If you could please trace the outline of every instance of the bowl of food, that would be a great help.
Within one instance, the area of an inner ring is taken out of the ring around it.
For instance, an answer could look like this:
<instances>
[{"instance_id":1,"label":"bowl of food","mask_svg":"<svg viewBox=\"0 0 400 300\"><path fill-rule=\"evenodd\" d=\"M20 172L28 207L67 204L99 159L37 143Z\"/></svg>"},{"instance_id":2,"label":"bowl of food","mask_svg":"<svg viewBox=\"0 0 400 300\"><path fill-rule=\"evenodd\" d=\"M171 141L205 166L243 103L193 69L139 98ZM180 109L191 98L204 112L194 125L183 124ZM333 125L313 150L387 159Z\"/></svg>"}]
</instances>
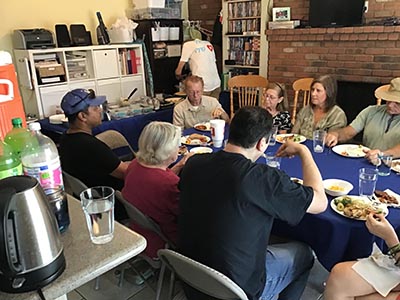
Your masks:
<instances>
[{"instance_id":1,"label":"bowl of food","mask_svg":"<svg viewBox=\"0 0 400 300\"><path fill-rule=\"evenodd\" d=\"M351 183L344 180L338 179L327 179L323 181L323 183L326 194L336 197L346 195L353 189L353 185Z\"/></svg>"}]
</instances>

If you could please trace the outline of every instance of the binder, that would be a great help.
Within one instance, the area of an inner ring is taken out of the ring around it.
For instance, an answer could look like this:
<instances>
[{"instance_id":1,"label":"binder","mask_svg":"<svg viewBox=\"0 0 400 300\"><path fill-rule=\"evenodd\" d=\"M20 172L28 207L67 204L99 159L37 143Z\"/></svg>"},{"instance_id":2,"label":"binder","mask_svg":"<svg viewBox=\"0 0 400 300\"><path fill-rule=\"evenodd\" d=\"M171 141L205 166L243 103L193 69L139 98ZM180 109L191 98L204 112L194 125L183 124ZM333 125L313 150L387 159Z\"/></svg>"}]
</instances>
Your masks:
<instances>
[{"instance_id":1,"label":"binder","mask_svg":"<svg viewBox=\"0 0 400 300\"><path fill-rule=\"evenodd\" d=\"M135 50L130 50L131 66L131 74L136 74L138 73L137 66L137 60L135 52Z\"/></svg>"}]
</instances>

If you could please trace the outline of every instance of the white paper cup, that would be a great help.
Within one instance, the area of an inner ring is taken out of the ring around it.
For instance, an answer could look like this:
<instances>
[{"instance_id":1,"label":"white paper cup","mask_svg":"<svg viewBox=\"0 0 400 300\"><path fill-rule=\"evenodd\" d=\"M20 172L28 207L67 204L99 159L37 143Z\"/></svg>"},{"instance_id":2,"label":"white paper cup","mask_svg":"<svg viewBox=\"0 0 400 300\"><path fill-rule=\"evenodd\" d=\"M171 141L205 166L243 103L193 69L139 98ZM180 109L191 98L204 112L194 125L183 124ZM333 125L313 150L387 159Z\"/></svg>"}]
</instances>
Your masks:
<instances>
[{"instance_id":1,"label":"white paper cup","mask_svg":"<svg viewBox=\"0 0 400 300\"><path fill-rule=\"evenodd\" d=\"M85 215L90 236L93 243L98 244L104 244L112 240L113 236L114 228L114 191L111 187L101 186L96 186L98 187L89 188L83 191L80 195L82 207Z\"/></svg>"},{"instance_id":2,"label":"white paper cup","mask_svg":"<svg viewBox=\"0 0 400 300\"><path fill-rule=\"evenodd\" d=\"M224 138L225 122L224 120L218 119L213 119L215 120L210 120L210 123L211 135L214 147L218 148L222 147Z\"/></svg>"}]
</instances>

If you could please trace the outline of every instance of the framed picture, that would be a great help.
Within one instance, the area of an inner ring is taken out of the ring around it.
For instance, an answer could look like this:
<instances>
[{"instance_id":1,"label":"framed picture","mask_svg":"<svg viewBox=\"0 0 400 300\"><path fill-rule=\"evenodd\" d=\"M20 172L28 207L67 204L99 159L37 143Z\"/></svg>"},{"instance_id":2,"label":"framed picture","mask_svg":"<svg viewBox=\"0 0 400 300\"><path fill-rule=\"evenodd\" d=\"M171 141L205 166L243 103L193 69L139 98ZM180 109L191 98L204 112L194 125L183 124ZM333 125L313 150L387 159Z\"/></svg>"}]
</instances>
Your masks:
<instances>
[{"instance_id":1,"label":"framed picture","mask_svg":"<svg viewBox=\"0 0 400 300\"><path fill-rule=\"evenodd\" d=\"M272 11L273 21L290 21L291 17L290 12L290 7L276 7L278 8L273 8Z\"/></svg>"}]
</instances>

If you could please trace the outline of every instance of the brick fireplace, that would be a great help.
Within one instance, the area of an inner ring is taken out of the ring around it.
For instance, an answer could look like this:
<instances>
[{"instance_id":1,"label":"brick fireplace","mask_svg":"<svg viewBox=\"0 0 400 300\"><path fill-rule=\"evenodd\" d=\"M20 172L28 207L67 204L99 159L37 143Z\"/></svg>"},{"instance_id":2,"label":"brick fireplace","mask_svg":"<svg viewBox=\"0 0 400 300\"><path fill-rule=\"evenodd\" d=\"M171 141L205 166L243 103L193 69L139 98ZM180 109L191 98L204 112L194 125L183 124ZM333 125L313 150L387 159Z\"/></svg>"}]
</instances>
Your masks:
<instances>
[{"instance_id":1,"label":"brick fireplace","mask_svg":"<svg viewBox=\"0 0 400 300\"><path fill-rule=\"evenodd\" d=\"M304 77L315 77L325 74L334 74L339 81L339 96L344 98L338 100L343 103L354 100L354 95L350 96L340 91L341 87L346 86L348 91L351 83L364 85L362 89L358 85L358 90L368 91L370 99L366 103L374 101L373 91L376 86L389 83L392 78L400 76L400 26L362 26L358 27L328 28L313 28L266 30L266 37L269 43L268 58L268 80L285 83L288 88L289 99L293 99L293 92L291 86L294 80ZM400 1L386 0L369 0L369 11L366 15L367 22L395 15L400 16ZM292 11L292 19L307 19L308 13L308 0L280 0L274 2L274 7L290 6ZM353 119L348 114L349 122ZM356 97L366 97L359 95Z\"/></svg>"}]
</instances>

